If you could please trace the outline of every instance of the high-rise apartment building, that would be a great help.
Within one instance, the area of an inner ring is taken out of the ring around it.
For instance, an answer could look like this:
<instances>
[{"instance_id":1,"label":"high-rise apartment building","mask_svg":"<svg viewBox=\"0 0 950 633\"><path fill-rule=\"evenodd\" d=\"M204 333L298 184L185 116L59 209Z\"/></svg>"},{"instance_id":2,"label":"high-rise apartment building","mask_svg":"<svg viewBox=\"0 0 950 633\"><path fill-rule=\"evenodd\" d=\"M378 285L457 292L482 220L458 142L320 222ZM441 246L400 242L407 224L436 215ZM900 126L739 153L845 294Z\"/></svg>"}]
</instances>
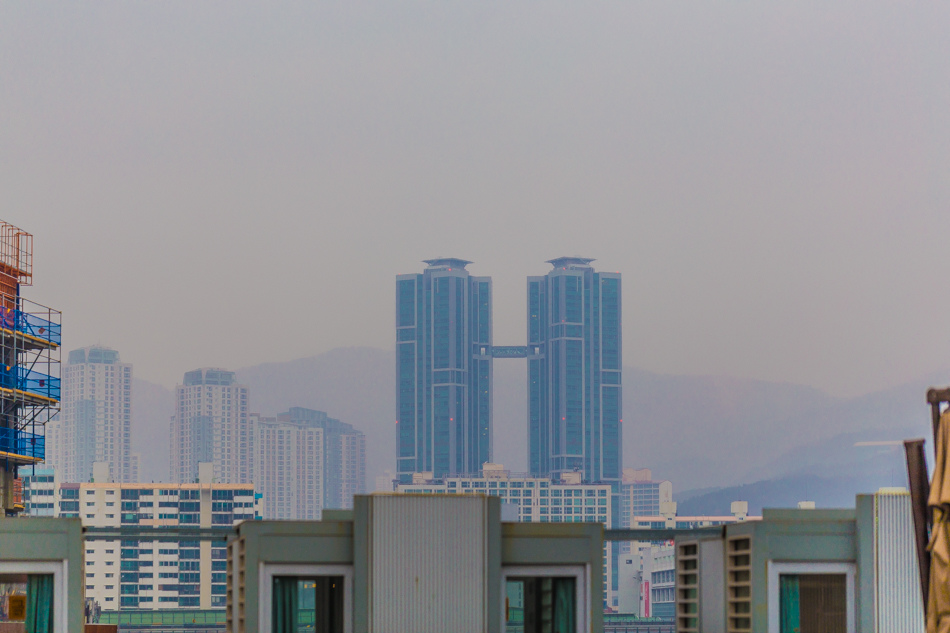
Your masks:
<instances>
[{"instance_id":1,"label":"high-rise apartment building","mask_svg":"<svg viewBox=\"0 0 950 633\"><path fill-rule=\"evenodd\" d=\"M366 493L366 440L365 435L359 432L344 433L339 436L340 446L339 450L340 462L339 471L340 475L339 486L328 486L328 497L325 507L349 509L353 507L353 496Z\"/></svg>"},{"instance_id":2,"label":"high-rise apartment building","mask_svg":"<svg viewBox=\"0 0 950 633\"><path fill-rule=\"evenodd\" d=\"M255 441L256 461L254 470L255 488L263 495L263 516L268 519L318 520L321 515L324 492L324 430L318 427L295 424L273 418L266 418L252 415L251 419Z\"/></svg>"},{"instance_id":3,"label":"high-rise apartment building","mask_svg":"<svg viewBox=\"0 0 950 633\"><path fill-rule=\"evenodd\" d=\"M398 275L396 282L397 480L409 484L413 472L432 471L438 477L452 474L479 473L482 464L492 460L492 361L491 278L471 276L466 269L468 261L449 257L424 261L428 266L422 274Z\"/></svg>"},{"instance_id":4,"label":"high-rise apartment building","mask_svg":"<svg viewBox=\"0 0 950 633\"><path fill-rule=\"evenodd\" d=\"M324 492L323 507L330 508L352 508L352 498L354 494L362 494L365 490L365 435L351 425L329 417L325 412L299 407L293 407L278 416L278 420L284 423L322 429L324 438L323 465Z\"/></svg>"},{"instance_id":5,"label":"high-rise apartment building","mask_svg":"<svg viewBox=\"0 0 950 633\"><path fill-rule=\"evenodd\" d=\"M554 267L546 276L528 277L528 409L529 469L533 474L558 478L562 473L581 472L585 481L612 483L617 495L621 481L622 457L622 425L621 283L620 274L596 272L590 265L592 258L562 257L548 262Z\"/></svg>"},{"instance_id":6,"label":"high-rise apartment building","mask_svg":"<svg viewBox=\"0 0 950 633\"><path fill-rule=\"evenodd\" d=\"M270 519L320 519L322 508L352 508L352 497L365 491L365 436L350 425L329 417L325 412L296 407L274 418L251 415L251 421L254 451L254 483L264 500L263 507L264 517Z\"/></svg>"},{"instance_id":7,"label":"high-rise apartment building","mask_svg":"<svg viewBox=\"0 0 950 633\"><path fill-rule=\"evenodd\" d=\"M234 372L213 368L206 368L187 372L181 385L176 387L176 412L171 421L170 444L170 475L172 482L189 483L197 480L199 462L210 462L214 465L213 475L215 483L253 483L252 448L248 420L248 388L237 383Z\"/></svg>"},{"instance_id":8,"label":"high-rise apartment building","mask_svg":"<svg viewBox=\"0 0 950 633\"><path fill-rule=\"evenodd\" d=\"M63 389L60 417L50 424L47 463L56 469L58 480L69 482L89 482L93 475L93 462L108 463L113 478L120 482L133 482L135 476L131 453L132 364L121 362L118 351L106 347L92 346L71 351L62 370Z\"/></svg>"}]
</instances>

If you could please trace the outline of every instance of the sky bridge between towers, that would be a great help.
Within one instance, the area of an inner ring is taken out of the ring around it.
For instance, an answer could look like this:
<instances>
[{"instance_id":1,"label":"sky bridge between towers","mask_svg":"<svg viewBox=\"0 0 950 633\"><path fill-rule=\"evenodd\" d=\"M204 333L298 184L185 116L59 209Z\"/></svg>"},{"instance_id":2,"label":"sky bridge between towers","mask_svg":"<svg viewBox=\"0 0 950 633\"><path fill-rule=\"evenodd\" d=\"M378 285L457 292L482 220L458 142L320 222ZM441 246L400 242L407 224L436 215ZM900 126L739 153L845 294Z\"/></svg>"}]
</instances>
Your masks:
<instances>
[{"instance_id":1,"label":"sky bridge between towers","mask_svg":"<svg viewBox=\"0 0 950 633\"><path fill-rule=\"evenodd\" d=\"M528 354L528 346L491 346L491 356L494 358L526 358Z\"/></svg>"}]
</instances>

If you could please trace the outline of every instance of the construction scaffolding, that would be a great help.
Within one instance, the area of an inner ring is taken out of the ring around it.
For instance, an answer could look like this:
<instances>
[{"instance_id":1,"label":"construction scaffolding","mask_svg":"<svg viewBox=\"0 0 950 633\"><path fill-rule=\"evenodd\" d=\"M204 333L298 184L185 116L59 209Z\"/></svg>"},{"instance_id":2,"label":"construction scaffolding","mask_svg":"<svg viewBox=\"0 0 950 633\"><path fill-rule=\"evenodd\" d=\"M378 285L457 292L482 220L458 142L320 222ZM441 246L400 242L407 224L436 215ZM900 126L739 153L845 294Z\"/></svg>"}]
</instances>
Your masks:
<instances>
[{"instance_id":1,"label":"construction scaffolding","mask_svg":"<svg viewBox=\"0 0 950 633\"><path fill-rule=\"evenodd\" d=\"M22 510L22 489L18 484L17 472L20 467L45 461L45 426L59 411L60 387L61 313L21 297L21 288L32 284L32 235L0 220L0 506L7 517Z\"/></svg>"}]
</instances>

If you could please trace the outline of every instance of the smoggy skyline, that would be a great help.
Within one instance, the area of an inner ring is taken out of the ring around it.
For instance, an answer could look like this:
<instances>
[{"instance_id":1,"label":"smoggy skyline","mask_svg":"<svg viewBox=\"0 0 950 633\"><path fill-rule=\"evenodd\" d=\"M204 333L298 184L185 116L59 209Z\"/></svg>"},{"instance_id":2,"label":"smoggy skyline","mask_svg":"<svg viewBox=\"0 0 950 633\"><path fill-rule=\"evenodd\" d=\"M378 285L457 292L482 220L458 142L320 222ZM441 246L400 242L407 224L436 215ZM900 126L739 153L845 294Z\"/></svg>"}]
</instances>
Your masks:
<instances>
[{"instance_id":1,"label":"smoggy skyline","mask_svg":"<svg viewBox=\"0 0 950 633\"><path fill-rule=\"evenodd\" d=\"M470 273L493 277L495 344L525 344L525 277L547 273L545 261L565 254L596 258L596 269L624 274L624 364L664 373L725 375L809 384L837 395L857 395L950 367L950 293L940 291L950 261L950 45L947 6L856 2L768 5L640 4L348 4L160 3L2 3L0 7L0 217L35 234L34 286L24 296L62 310L65 349L100 343L116 348L141 378L171 386L197 366L239 367L309 356L342 346L394 347L395 275L422 271L422 260L445 255L471 260Z\"/></svg>"}]
</instances>

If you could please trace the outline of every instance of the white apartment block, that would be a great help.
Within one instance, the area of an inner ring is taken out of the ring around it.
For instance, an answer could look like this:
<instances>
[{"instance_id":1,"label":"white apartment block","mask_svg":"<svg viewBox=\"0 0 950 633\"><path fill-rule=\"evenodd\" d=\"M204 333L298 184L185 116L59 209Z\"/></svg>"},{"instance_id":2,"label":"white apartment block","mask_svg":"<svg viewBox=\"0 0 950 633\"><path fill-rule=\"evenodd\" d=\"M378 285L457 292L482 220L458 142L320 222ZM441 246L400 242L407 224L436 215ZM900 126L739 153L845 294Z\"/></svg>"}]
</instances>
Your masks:
<instances>
[{"instance_id":1,"label":"white apartment block","mask_svg":"<svg viewBox=\"0 0 950 633\"><path fill-rule=\"evenodd\" d=\"M93 462L108 463L116 481L133 482L135 475L130 452L132 384L132 365L120 362L118 351L99 346L94 346L71 351L62 369L62 392L61 411L58 417L47 426L47 464L56 469L60 480L76 482L90 482Z\"/></svg>"},{"instance_id":2,"label":"white apartment block","mask_svg":"<svg viewBox=\"0 0 950 633\"><path fill-rule=\"evenodd\" d=\"M324 429L253 415L250 424L254 430L254 440L256 456L254 470L257 488L263 497L263 517L272 519L319 520L324 506Z\"/></svg>"},{"instance_id":3,"label":"white apartment block","mask_svg":"<svg viewBox=\"0 0 950 633\"><path fill-rule=\"evenodd\" d=\"M259 499L250 484L170 484L166 483L144 484L101 483L55 484L54 494L49 494L51 474L38 469L33 475L23 473L26 514L37 516L79 517L87 530L85 537L85 597L93 599L104 612L125 609L200 609L223 608L226 603L226 545L224 535L220 540L176 538L112 538L95 535L95 528L118 528L126 526L177 527L229 527L241 521L260 518ZM203 474L202 480L211 479L209 466ZM52 514L48 513L47 502L52 504Z\"/></svg>"},{"instance_id":4,"label":"white apartment block","mask_svg":"<svg viewBox=\"0 0 950 633\"><path fill-rule=\"evenodd\" d=\"M176 412L171 421L170 440L170 477L173 482L188 483L198 480L198 463L211 462L214 469L214 483L253 483L252 462L253 450L248 421L248 387L237 384L234 372L218 369L206 368L187 372L181 385L176 387Z\"/></svg>"},{"instance_id":5,"label":"white apartment block","mask_svg":"<svg viewBox=\"0 0 950 633\"><path fill-rule=\"evenodd\" d=\"M361 433L349 433L341 436L341 457L340 461L341 469L341 479L339 485L339 507L349 509L353 508L353 495L362 494L366 491L365 481L366 441L365 435Z\"/></svg>"},{"instance_id":6,"label":"white apartment block","mask_svg":"<svg viewBox=\"0 0 950 633\"><path fill-rule=\"evenodd\" d=\"M53 517L58 515L58 483L54 469L46 466L31 466L29 467L21 467L18 474L23 483L24 514L32 516Z\"/></svg>"},{"instance_id":7,"label":"white apartment block","mask_svg":"<svg viewBox=\"0 0 950 633\"><path fill-rule=\"evenodd\" d=\"M600 522L609 528L610 510L610 484L581 484L579 473L575 483L553 481L549 478L509 473L501 464L484 464L481 476L453 476L433 481L431 473L417 473L413 475L414 484L398 484L395 491L405 493L444 494L473 494L478 493L501 497L502 502L517 506L519 522ZM575 473L567 473L568 480Z\"/></svg>"},{"instance_id":8,"label":"white apartment block","mask_svg":"<svg viewBox=\"0 0 950 633\"><path fill-rule=\"evenodd\" d=\"M322 508L351 509L353 496L365 492L365 436L348 424L329 417L325 412L295 407L275 417L268 417L252 414L249 420L251 443L253 447L253 482L264 499L264 519L318 520L322 515Z\"/></svg>"}]
</instances>

